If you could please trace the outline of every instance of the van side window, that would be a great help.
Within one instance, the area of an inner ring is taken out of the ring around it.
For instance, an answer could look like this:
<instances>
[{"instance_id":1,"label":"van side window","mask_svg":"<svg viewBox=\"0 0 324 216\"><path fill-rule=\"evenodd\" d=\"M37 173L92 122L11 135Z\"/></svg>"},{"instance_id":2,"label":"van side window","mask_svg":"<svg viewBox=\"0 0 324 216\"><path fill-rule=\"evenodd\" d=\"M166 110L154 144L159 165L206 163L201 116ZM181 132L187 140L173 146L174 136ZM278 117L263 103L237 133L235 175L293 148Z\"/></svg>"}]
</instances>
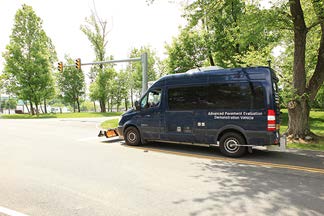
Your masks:
<instances>
[{"instance_id":1,"label":"van side window","mask_svg":"<svg viewBox=\"0 0 324 216\"><path fill-rule=\"evenodd\" d=\"M161 89L154 89L156 90L152 90L146 94L144 98L142 99L141 103L141 107L142 109L147 108L155 107L159 106L161 99Z\"/></svg>"},{"instance_id":2,"label":"van side window","mask_svg":"<svg viewBox=\"0 0 324 216\"><path fill-rule=\"evenodd\" d=\"M203 109L207 107L208 103L208 91L207 86L195 86L193 87L189 87L173 88L169 89L168 94L168 99L169 109L172 110L186 110L199 109Z\"/></svg>"},{"instance_id":3,"label":"van side window","mask_svg":"<svg viewBox=\"0 0 324 216\"><path fill-rule=\"evenodd\" d=\"M198 86L186 87L170 88L168 91L168 104L170 110L182 110L205 109L261 109L265 108L265 97L264 90L261 83L244 82L237 83L226 83L212 84L208 86Z\"/></svg>"},{"instance_id":4,"label":"van side window","mask_svg":"<svg viewBox=\"0 0 324 216\"><path fill-rule=\"evenodd\" d=\"M265 97L264 90L261 83L251 82L239 82L241 83L236 83L214 84L210 85L209 93L210 103L209 108L216 109L261 109L265 108Z\"/></svg>"}]
</instances>

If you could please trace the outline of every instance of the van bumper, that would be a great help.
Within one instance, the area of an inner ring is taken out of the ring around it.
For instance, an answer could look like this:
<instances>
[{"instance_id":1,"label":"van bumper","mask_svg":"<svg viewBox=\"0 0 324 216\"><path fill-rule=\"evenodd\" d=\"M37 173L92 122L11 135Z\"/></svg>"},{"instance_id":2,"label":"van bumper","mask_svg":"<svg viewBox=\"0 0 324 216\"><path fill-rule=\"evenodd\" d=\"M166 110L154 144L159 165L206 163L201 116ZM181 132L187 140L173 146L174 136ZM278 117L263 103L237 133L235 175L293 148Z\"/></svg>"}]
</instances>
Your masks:
<instances>
[{"instance_id":1,"label":"van bumper","mask_svg":"<svg viewBox=\"0 0 324 216\"><path fill-rule=\"evenodd\" d=\"M247 133L248 144L251 145L259 146L274 145L279 145L280 141L280 135L278 131L273 131L275 132L265 132L267 133L261 132L253 132Z\"/></svg>"},{"instance_id":2,"label":"van bumper","mask_svg":"<svg viewBox=\"0 0 324 216\"><path fill-rule=\"evenodd\" d=\"M118 134L120 139L124 139L123 128L123 126L118 126L117 131Z\"/></svg>"}]
</instances>

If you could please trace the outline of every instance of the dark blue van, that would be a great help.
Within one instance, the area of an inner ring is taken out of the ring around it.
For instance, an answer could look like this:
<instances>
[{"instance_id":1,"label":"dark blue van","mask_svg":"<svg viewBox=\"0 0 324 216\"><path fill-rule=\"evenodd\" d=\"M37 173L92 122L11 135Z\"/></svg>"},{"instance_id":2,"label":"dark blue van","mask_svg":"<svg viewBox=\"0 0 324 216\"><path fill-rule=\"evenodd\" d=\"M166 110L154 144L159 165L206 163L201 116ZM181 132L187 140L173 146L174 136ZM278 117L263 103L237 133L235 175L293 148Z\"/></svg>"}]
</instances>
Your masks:
<instances>
[{"instance_id":1,"label":"dark blue van","mask_svg":"<svg viewBox=\"0 0 324 216\"><path fill-rule=\"evenodd\" d=\"M256 146L275 145L279 144L279 101L277 84L278 80L273 70L267 67L258 67L227 69L220 69L213 67L194 69L184 73L169 75L162 77L153 84L139 101L135 103L136 107L123 114L118 127L118 133L120 137L125 139L127 145L138 145L151 141L212 146L218 146L224 155L232 157L238 157L243 155L249 147Z\"/></svg>"}]
</instances>

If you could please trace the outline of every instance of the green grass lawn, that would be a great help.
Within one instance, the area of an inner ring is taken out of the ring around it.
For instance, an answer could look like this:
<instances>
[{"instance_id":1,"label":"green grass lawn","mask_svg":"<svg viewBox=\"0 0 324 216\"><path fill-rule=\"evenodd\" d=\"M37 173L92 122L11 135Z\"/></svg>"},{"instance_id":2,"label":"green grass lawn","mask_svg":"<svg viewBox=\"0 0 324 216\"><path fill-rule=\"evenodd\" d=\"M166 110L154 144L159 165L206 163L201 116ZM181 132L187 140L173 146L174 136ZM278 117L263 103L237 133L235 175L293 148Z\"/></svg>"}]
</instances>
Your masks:
<instances>
[{"instance_id":1,"label":"green grass lawn","mask_svg":"<svg viewBox=\"0 0 324 216\"><path fill-rule=\"evenodd\" d=\"M58 114L60 113L53 114L55 113L47 114L41 114L37 116L38 115L21 114L1 115L0 114L0 118L5 119L31 119L50 118L85 118L100 117L104 117L119 116L123 113L119 112L100 113L98 112L82 112L80 113L66 113Z\"/></svg>"},{"instance_id":2,"label":"green grass lawn","mask_svg":"<svg viewBox=\"0 0 324 216\"><path fill-rule=\"evenodd\" d=\"M112 119L105 121L103 123L102 122L100 126L102 127L100 128L107 129L111 128L115 128L119 125L118 124L119 119L115 118L117 119Z\"/></svg>"},{"instance_id":3,"label":"green grass lawn","mask_svg":"<svg viewBox=\"0 0 324 216\"><path fill-rule=\"evenodd\" d=\"M324 111L311 111L310 114L310 127L312 132L321 137L318 142L310 143L290 143L288 144L288 148L308 149L309 150L320 150L324 151ZM286 109L282 109L282 119L281 123L280 132L282 134L287 131L288 125L288 112Z\"/></svg>"},{"instance_id":4,"label":"green grass lawn","mask_svg":"<svg viewBox=\"0 0 324 216\"><path fill-rule=\"evenodd\" d=\"M324 111L311 111L310 114L310 127L312 132L320 136L324 136ZM281 109L282 113L283 113L281 117L282 117L280 131L281 134L285 132L287 130L288 126L288 111L285 109Z\"/></svg>"}]
</instances>

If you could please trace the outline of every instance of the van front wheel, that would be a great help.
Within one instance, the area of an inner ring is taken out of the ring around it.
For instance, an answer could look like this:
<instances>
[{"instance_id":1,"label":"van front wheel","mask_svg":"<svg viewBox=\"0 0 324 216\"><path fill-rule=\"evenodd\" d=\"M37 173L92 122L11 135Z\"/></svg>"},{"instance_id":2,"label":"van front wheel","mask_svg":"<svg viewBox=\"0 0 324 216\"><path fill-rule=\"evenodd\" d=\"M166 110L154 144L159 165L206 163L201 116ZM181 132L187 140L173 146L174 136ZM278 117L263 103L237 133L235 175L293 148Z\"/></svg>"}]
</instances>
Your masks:
<instances>
[{"instance_id":1,"label":"van front wheel","mask_svg":"<svg viewBox=\"0 0 324 216\"><path fill-rule=\"evenodd\" d=\"M237 133L232 132L228 132L223 135L220 140L220 152L226 156L233 157L239 157L245 154L246 152L246 146L240 146L246 144L244 138L240 135Z\"/></svg>"},{"instance_id":2,"label":"van front wheel","mask_svg":"<svg viewBox=\"0 0 324 216\"><path fill-rule=\"evenodd\" d=\"M127 145L135 146L140 145L141 141L140 136L140 134L136 127L131 126L129 127L125 130L125 141Z\"/></svg>"}]
</instances>

